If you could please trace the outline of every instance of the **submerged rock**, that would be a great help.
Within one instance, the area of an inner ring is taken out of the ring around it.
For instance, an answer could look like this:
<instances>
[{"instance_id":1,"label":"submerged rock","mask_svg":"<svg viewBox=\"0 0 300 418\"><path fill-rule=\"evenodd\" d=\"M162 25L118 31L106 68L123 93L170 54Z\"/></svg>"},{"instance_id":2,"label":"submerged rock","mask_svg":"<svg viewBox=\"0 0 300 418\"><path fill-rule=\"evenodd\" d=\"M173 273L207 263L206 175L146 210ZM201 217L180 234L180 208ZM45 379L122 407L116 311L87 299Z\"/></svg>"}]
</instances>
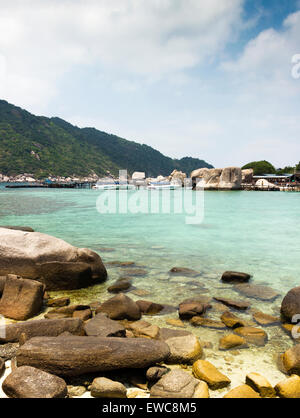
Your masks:
<instances>
[{"instance_id":1,"label":"submerged rock","mask_svg":"<svg viewBox=\"0 0 300 418\"><path fill-rule=\"evenodd\" d=\"M164 306L163 305L148 301L142 300L138 300L136 303L140 309L141 312L146 315L153 315L157 314L163 310L164 308Z\"/></svg>"},{"instance_id":2,"label":"submerged rock","mask_svg":"<svg viewBox=\"0 0 300 418\"><path fill-rule=\"evenodd\" d=\"M244 348L248 347L246 339L237 335L233 334L229 334L221 338L219 342L219 349L222 350L227 350L235 348Z\"/></svg>"},{"instance_id":3,"label":"submerged rock","mask_svg":"<svg viewBox=\"0 0 300 418\"><path fill-rule=\"evenodd\" d=\"M268 340L268 336L265 331L259 328L249 327L242 327L240 328L236 328L234 331L235 333L244 338L245 338L248 343L254 344L258 346L264 346Z\"/></svg>"},{"instance_id":4,"label":"submerged rock","mask_svg":"<svg viewBox=\"0 0 300 418\"><path fill-rule=\"evenodd\" d=\"M100 307L96 309L96 313L106 313L110 319L120 320L124 319L133 320L139 320L141 317L141 312L138 306L133 300L121 293L116 296L110 299L103 303Z\"/></svg>"},{"instance_id":5,"label":"submerged rock","mask_svg":"<svg viewBox=\"0 0 300 418\"><path fill-rule=\"evenodd\" d=\"M50 290L76 289L88 286L102 282L106 280L107 274L106 270L99 255L88 249L83 249L77 248L57 238L44 234L36 232L27 232L0 228L0 275L15 274L26 278L40 281Z\"/></svg>"},{"instance_id":6,"label":"submerged rock","mask_svg":"<svg viewBox=\"0 0 300 418\"><path fill-rule=\"evenodd\" d=\"M122 279L119 279L106 290L111 293L118 293L124 291L129 290L132 285L130 280L125 278L120 278Z\"/></svg>"},{"instance_id":7,"label":"submerged rock","mask_svg":"<svg viewBox=\"0 0 300 418\"><path fill-rule=\"evenodd\" d=\"M239 310L246 310L250 307L250 303L249 303L245 301L238 301L226 298L218 297L214 297L215 300L221 303L226 306Z\"/></svg>"},{"instance_id":8,"label":"submerged rock","mask_svg":"<svg viewBox=\"0 0 300 418\"><path fill-rule=\"evenodd\" d=\"M44 287L42 284L32 280L23 279L13 275L9 275L6 279L2 297L0 301L0 314L8 318L19 320L26 320L38 314L42 307L43 301Z\"/></svg>"},{"instance_id":9,"label":"submerged rock","mask_svg":"<svg viewBox=\"0 0 300 418\"><path fill-rule=\"evenodd\" d=\"M191 325L196 326L200 326L209 328L220 329L225 329L225 326L223 322L212 320L207 318L203 318L199 316L194 316L190 321Z\"/></svg>"},{"instance_id":10,"label":"submerged rock","mask_svg":"<svg viewBox=\"0 0 300 418\"><path fill-rule=\"evenodd\" d=\"M264 326L279 325L280 323L280 319L276 317L269 315L259 311L255 311L253 315L253 319L260 325Z\"/></svg>"},{"instance_id":11,"label":"submerged rock","mask_svg":"<svg viewBox=\"0 0 300 418\"><path fill-rule=\"evenodd\" d=\"M199 360L194 363L192 368L194 376L203 381L207 383L210 388L214 390L223 388L227 386L231 383L231 380L226 376L217 370L215 366L209 362L204 360Z\"/></svg>"},{"instance_id":12,"label":"submerged rock","mask_svg":"<svg viewBox=\"0 0 300 418\"><path fill-rule=\"evenodd\" d=\"M280 295L278 292L271 288L267 286L258 285L250 284L238 284L234 286L234 289L243 295L248 297L257 299L265 301L273 301Z\"/></svg>"},{"instance_id":13,"label":"submerged rock","mask_svg":"<svg viewBox=\"0 0 300 418\"><path fill-rule=\"evenodd\" d=\"M188 302L184 302L179 305L179 317L182 319L189 319L195 316L201 315L204 314L210 305L205 304L197 302L192 302L186 303Z\"/></svg>"},{"instance_id":14,"label":"submerged rock","mask_svg":"<svg viewBox=\"0 0 300 418\"><path fill-rule=\"evenodd\" d=\"M247 282L249 281L251 277L249 274L240 272L227 271L223 273L222 278L221 280L228 283L242 283Z\"/></svg>"},{"instance_id":15,"label":"submerged rock","mask_svg":"<svg viewBox=\"0 0 300 418\"><path fill-rule=\"evenodd\" d=\"M58 377L32 367L26 366L16 368L4 381L2 387L3 390L6 395L11 398L65 398L67 394L67 386L64 380Z\"/></svg>"},{"instance_id":16,"label":"submerged rock","mask_svg":"<svg viewBox=\"0 0 300 418\"><path fill-rule=\"evenodd\" d=\"M208 398L209 394L207 386L204 382L200 382L192 376L186 372L182 370L172 370L161 378L156 384L151 387L150 394L150 398Z\"/></svg>"},{"instance_id":17,"label":"submerged rock","mask_svg":"<svg viewBox=\"0 0 300 418\"><path fill-rule=\"evenodd\" d=\"M174 267L168 272L172 275L182 276L191 277L197 277L201 275L201 273L197 271L188 268L182 267Z\"/></svg>"},{"instance_id":18,"label":"submerged rock","mask_svg":"<svg viewBox=\"0 0 300 418\"><path fill-rule=\"evenodd\" d=\"M21 346L17 354L17 366L29 365L46 371L55 374L63 376L73 376L97 372L116 370L126 368L145 368L164 361L169 357L170 350L167 344L161 341L142 338L104 338L87 336L87 337L66 336L58 338L48 337L36 337L31 339Z\"/></svg>"}]
</instances>

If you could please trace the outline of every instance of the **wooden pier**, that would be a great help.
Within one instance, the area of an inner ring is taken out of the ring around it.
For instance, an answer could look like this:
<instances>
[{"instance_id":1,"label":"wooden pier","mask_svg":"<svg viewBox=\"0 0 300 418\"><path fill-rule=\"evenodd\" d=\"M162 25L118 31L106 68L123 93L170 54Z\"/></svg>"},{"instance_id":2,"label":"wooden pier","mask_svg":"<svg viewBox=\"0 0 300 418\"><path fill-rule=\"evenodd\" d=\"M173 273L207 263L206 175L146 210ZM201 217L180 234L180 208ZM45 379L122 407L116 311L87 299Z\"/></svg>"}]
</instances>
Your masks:
<instances>
[{"instance_id":1,"label":"wooden pier","mask_svg":"<svg viewBox=\"0 0 300 418\"><path fill-rule=\"evenodd\" d=\"M63 182L55 182L51 183L41 182L42 183L26 184L15 184L7 185L4 187L11 189L38 188L59 189L90 189L96 184L93 182L69 182L71 183Z\"/></svg>"}]
</instances>

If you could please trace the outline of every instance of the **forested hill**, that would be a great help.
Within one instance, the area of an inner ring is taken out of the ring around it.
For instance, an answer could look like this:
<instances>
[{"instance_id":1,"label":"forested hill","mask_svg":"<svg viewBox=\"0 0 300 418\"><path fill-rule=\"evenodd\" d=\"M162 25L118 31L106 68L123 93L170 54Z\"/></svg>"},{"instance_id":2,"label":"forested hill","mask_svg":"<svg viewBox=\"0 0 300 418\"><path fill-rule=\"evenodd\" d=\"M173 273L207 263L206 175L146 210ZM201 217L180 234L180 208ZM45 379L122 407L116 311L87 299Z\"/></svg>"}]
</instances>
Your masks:
<instances>
[{"instance_id":1,"label":"forested hill","mask_svg":"<svg viewBox=\"0 0 300 418\"><path fill-rule=\"evenodd\" d=\"M51 118L35 116L20 108L0 99L0 173L6 175L15 175L23 173L29 173L39 177L51 175L70 176L74 175L85 176L94 173L100 176L109 171L116 175L119 169L127 169L130 174L135 171L145 171L147 176L168 175L175 169L188 173L195 169L204 167L213 168L203 160L186 157L179 160L167 157L149 146L130 141L92 128L85 128L81 129L68 123L60 118Z\"/></svg>"}]
</instances>

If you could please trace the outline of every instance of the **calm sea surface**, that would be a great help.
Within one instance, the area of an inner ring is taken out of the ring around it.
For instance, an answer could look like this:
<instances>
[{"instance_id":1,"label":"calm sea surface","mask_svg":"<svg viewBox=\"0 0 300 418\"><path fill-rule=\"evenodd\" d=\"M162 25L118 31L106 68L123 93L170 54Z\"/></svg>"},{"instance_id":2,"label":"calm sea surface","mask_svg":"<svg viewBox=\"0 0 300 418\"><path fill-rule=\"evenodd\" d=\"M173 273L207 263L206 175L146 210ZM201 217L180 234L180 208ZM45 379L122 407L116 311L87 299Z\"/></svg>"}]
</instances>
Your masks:
<instances>
[{"instance_id":1,"label":"calm sea surface","mask_svg":"<svg viewBox=\"0 0 300 418\"><path fill-rule=\"evenodd\" d=\"M205 217L201 224L191 225L185 222L185 214L99 214L95 206L100 193L96 190L48 190L37 189L9 190L2 187L0 191L0 225L22 225L31 226L37 231L49 234L63 239L76 246L90 248L99 253L105 263L111 261L133 261L148 272L145 276L133 278L134 286L147 292L146 299L176 306L180 301L197 295L214 296L223 296L250 301L252 309L258 309L273 315L278 315L282 297L290 288L300 285L300 193L266 192L204 192ZM264 368L271 381L277 382L281 375L275 364L274 355L292 345L291 339L278 327L268 327L269 342L265 347L246 350L238 357L240 373L231 372L235 359L226 366L219 353L216 357L214 349L206 355L239 383L241 364L248 363L250 371L261 372ZM280 295L273 303L245 298L235 291L232 285L220 283L221 274L226 270L244 271L253 275L253 283L267 285L278 291ZM85 290L66 292L73 302L86 302L108 298L107 287L117 278L127 276L126 268L108 268L109 282ZM170 277L168 272L173 266L190 268L198 271L202 274L197 278ZM193 329L203 339L217 344L224 331ZM165 317L159 316L152 319L159 325L165 324ZM171 191L171 202L178 200L178 191ZM217 320L221 314L215 311L209 316ZM252 320L251 312L239 315ZM139 191L141 199L146 198L146 191ZM136 300L141 298L129 292L130 297ZM176 311L168 317L177 318Z\"/></svg>"}]
</instances>

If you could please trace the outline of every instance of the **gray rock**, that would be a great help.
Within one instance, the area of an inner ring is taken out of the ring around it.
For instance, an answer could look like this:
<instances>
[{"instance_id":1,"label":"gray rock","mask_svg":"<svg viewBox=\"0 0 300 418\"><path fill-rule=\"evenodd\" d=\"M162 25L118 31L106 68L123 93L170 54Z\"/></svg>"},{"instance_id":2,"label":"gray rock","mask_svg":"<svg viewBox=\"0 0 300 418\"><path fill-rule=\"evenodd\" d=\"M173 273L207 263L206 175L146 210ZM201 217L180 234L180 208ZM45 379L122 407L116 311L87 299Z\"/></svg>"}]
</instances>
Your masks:
<instances>
[{"instance_id":1,"label":"gray rock","mask_svg":"<svg viewBox=\"0 0 300 418\"><path fill-rule=\"evenodd\" d=\"M30 321L11 324L6 325L5 330L6 336L0 338L0 343L8 342L13 343L19 341L21 334L25 334L26 338L29 339L33 337L42 336L51 336L55 337L65 332L69 332L75 335L85 335L83 324L82 320L74 318L69 318L65 319L50 319L34 320ZM1 352L1 348L6 346L0 346L0 355L2 358Z\"/></svg>"},{"instance_id":2,"label":"gray rock","mask_svg":"<svg viewBox=\"0 0 300 418\"><path fill-rule=\"evenodd\" d=\"M222 277L222 281L230 283L242 283L247 282L249 281L251 277L249 274L245 273L229 271L227 271L223 273Z\"/></svg>"},{"instance_id":3,"label":"gray rock","mask_svg":"<svg viewBox=\"0 0 300 418\"><path fill-rule=\"evenodd\" d=\"M300 287L295 287L288 292L284 298L281 305L281 313L287 320L291 321L294 315L300 314Z\"/></svg>"},{"instance_id":4,"label":"gray rock","mask_svg":"<svg viewBox=\"0 0 300 418\"><path fill-rule=\"evenodd\" d=\"M19 320L26 320L38 314L42 307L43 301L44 287L42 284L32 280L23 279L13 275L9 275L6 279L2 297L0 301L0 314L8 318Z\"/></svg>"},{"instance_id":5,"label":"gray rock","mask_svg":"<svg viewBox=\"0 0 300 418\"><path fill-rule=\"evenodd\" d=\"M166 363L171 364L191 364L195 361L202 357L203 351L200 343L197 337L188 331L165 328L160 329L159 339L165 342L169 345L170 351L170 356L166 359Z\"/></svg>"},{"instance_id":6,"label":"gray rock","mask_svg":"<svg viewBox=\"0 0 300 418\"><path fill-rule=\"evenodd\" d=\"M141 317L141 312L137 304L133 300L126 296L122 293L121 293L103 303L98 309L97 307L96 313L103 313L107 314L110 319L120 320L124 319L133 320L139 320Z\"/></svg>"},{"instance_id":7,"label":"gray rock","mask_svg":"<svg viewBox=\"0 0 300 418\"><path fill-rule=\"evenodd\" d=\"M150 398L197 398L201 386L201 382L186 372L182 370L172 370L161 378L155 385L153 385L150 391Z\"/></svg>"},{"instance_id":8,"label":"gray rock","mask_svg":"<svg viewBox=\"0 0 300 418\"><path fill-rule=\"evenodd\" d=\"M36 337L31 339L21 346L17 354L17 366L28 365L39 368L54 374L65 376L73 376L90 373L122 369L125 368L145 368L163 361L167 359L170 353L168 345L161 341L157 341L144 338L111 338L66 336L58 338L52 337Z\"/></svg>"},{"instance_id":9,"label":"gray rock","mask_svg":"<svg viewBox=\"0 0 300 418\"><path fill-rule=\"evenodd\" d=\"M91 386L91 394L93 397L100 398L126 398L126 395L127 391L125 386L121 383L102 377L102 378L95 378Z\"/></svg>"},{"instance_id":10,"label":"gray rock","mask_svg":"<svg viewBox=\"0 0 300 418\"><path fill-rule=\"evenodd\" d=\"M5 361L10 360L14 357L15 357L19 347L19 344L17 343L8 343L6 344L0 345L0 358L4 360Z\"/></svg>"},{"instance_id":11,"label":"gray rock","mask_svg":"<svg viewBox=\"0 0 300 418\"><path fill-rule=\"evenodd\" d=\"M14 274L31 279L38 280L45 284L47 289L51 290L70 289L75 289L91 285L102 282L107 279L107 273L105 268L99 255L90 250L77 248L60 239L36 232L27 232L0 228L0 275Z\"/></svg>"},{"instance_id":12,"label":"gray rock","mask_svg":"<svg viewBox=\"0 0 300 418\"><path fill-rule=\"evenodd\" d=\"M126 337L126 331L124 327L119 323L110 319L104 314L99 313L93 318L84 325L85 332L88 336L109 337Z\"/></svg>"},{"instance_id":13,"label":"gray rock","mask_svg":"<svg viewBox=\"0 0 300 418\"><path fill-rule=\"evenodd\" d=\"M32 367L24 366L14 370L4 381L2 385L2 389L7 396L11 398L65 398L67 394L67 386L64 380L58 377Z\"/></svg>"}]
</instances>

